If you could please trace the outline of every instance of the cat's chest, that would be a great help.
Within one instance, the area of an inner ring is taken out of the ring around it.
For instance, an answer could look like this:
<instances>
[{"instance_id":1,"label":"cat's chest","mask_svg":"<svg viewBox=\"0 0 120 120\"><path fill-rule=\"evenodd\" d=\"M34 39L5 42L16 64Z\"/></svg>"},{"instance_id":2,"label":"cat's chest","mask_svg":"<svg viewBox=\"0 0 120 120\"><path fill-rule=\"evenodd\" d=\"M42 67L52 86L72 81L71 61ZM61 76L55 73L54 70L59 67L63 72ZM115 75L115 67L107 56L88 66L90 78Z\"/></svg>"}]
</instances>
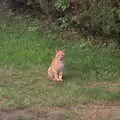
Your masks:
<instances>
[{"instance_id":1,"label":"cat's chest","mask_svg":"<svg viewBox=\"0 0 120 120\"><path fill-rule=\"evenodd\" d=\"M63 69L64 67L64 62L62 61L55 61L54 66L55 67L59 69Z\"/></svg>"}]
</instances>

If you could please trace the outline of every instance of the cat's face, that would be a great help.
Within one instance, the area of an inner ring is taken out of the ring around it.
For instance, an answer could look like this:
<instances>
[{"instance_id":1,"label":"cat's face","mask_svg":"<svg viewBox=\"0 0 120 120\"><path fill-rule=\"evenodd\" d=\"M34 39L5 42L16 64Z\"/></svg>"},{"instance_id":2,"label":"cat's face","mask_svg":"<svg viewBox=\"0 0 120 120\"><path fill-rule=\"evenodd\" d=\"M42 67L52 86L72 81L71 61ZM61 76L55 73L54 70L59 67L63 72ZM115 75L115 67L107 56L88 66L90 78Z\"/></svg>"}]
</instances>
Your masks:
<instances>
[{"instance_id":1,"label":"cat's face","mask_svg":"<svg viewBox=\"0 0 120 120\"><path fill-rule=\"evenodd\" d=\"M57 51L56 52L56 57L60 59L61 60L63 60L65 55L64 51L60 50L59 50Z\"/></svg>"}]
</instances>

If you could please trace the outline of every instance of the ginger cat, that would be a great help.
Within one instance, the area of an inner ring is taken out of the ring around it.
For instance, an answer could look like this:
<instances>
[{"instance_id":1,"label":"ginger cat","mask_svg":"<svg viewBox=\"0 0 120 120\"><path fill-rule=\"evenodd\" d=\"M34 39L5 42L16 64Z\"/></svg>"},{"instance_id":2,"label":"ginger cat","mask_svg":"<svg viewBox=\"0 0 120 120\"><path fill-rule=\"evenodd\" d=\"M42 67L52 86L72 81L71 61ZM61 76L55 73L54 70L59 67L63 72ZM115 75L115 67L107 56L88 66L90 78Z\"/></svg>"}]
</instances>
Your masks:
<instances>
[{"instance_id":1,"label":"ginger cat","mask_svg":"<svg viewBox=\"0 0 120 120\"><path fill-rule=\"evenodd\" d=\"M56 51L56 54L53 60L52 61L52 62L48 69L48 77L55 81L63 81L63 77L64 67L64 58L65 54L64 51L60 50Z\"/></svg>"}]
</instances>

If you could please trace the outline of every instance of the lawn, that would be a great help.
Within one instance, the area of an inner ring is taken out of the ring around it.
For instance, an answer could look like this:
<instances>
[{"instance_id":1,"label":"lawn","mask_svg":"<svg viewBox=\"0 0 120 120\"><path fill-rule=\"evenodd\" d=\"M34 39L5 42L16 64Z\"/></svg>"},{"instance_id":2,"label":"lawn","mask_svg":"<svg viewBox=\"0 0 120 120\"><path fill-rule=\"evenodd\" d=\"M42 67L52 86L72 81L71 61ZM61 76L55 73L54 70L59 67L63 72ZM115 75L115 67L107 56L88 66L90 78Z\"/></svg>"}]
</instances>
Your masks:
<instances>
[{"instance_id":1,"label":"lawn","mask_svg":"<svg viewBox=\"0 0 120 120\"><path fill-rule=\"evenodd\" d=\"M94 46L90 44L87 39L80 38L75 40L63 39L59 34L59 32L53 32L49 30L44 26L40 23L34 21L32 22L18 20L16 21L1 21L0 28L0 105L1 109L19 108L23 108L30 107L37 105L44 106L76 106L81 104L104 103L115 103L120 101L120 51L109 48L102 46ZM64 83L55 83L47 79L47 69L51 61L54 56L57 49L64 49L66 54L65 61L65 76Z\"/></svg>"}]
</instances>

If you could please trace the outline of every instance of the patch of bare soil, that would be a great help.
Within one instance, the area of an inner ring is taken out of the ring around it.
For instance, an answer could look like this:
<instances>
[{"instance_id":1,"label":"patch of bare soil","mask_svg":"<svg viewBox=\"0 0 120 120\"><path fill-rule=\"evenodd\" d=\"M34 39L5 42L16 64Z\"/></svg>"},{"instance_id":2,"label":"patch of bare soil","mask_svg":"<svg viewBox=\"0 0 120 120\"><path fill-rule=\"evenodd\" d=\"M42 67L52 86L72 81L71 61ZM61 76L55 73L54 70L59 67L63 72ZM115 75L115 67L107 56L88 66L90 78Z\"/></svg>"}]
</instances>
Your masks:
<instances>
[{"instance_id":1,"label":"patch of bare soil","mask_svg":"<svg viewBox=\"0 0 120 120\"><path fill-rule=\"evenodd\" d=\"M120 86L120 82L97 82L95 83L91 84L94 86Z\"/></svg>"},{"instance_id":2,"label":"patch of bare soil","mask_svg":"<svg viewBox=\"0 0 120 120\"><path fill-rule=\"evenodd\" d=\"M0 120L120 120L120 102L119 104L113 105L84 105L68 107L36 107L28 109L21 110L7 111L0 111Z\"/></svg>"},{"instance_id":3,"label":"patch of bare soil","mask_svg":"<svg viewBox=\"0 0 120 120\"><path fill-rule=\"evenodd\" d=\"M100 104L102 105L89 105L83 106L85 105L77 107L72 107L72 110L78 114L79 117L80 115L80 120L120 120L120 104L112 105L104 105Z\"/></svg>"},{"instance_id":4,"label":"patch of bare soil","mask_svg":"<svg viewBox=\"0 0 120 120\"><path fill-rule=\"evenodd\" d=\"M107 88L107 90L112 91L119 91L120 89L120 82L91 82L86 85L80 86L86 88L100 87Z\"/></svg>"}]
</instances>

